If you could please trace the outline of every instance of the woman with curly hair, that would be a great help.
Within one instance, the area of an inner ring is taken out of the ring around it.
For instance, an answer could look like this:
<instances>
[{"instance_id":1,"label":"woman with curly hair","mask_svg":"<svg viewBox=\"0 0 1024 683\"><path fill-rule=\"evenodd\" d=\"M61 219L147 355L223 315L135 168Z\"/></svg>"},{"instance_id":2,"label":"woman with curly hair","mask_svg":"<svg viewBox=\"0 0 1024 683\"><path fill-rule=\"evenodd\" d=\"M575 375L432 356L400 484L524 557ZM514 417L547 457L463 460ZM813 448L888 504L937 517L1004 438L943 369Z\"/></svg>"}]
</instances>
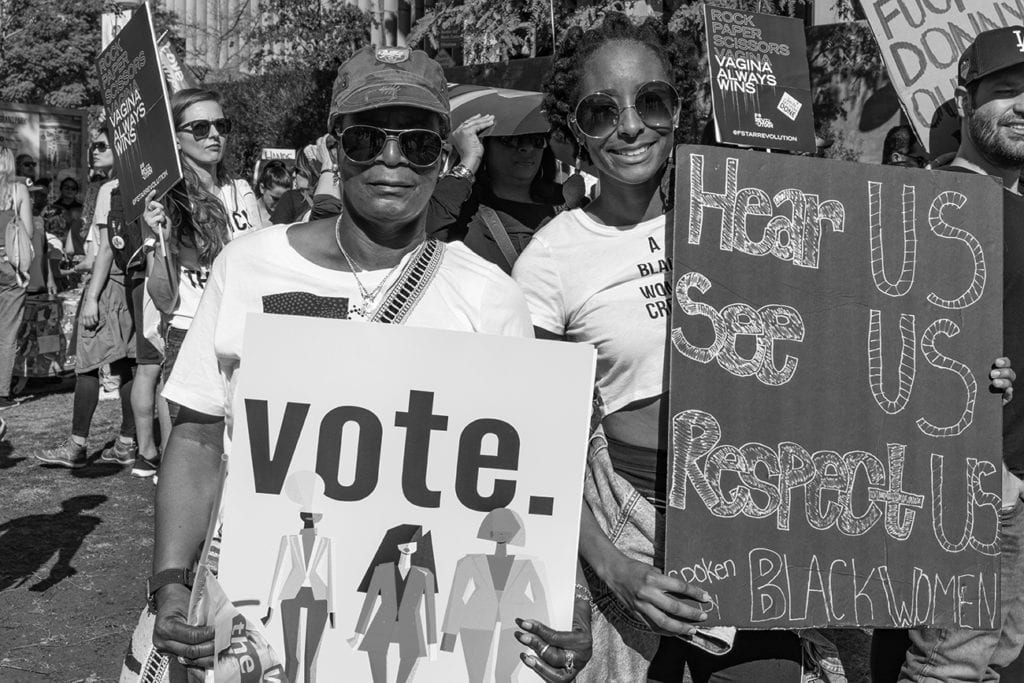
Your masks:
<instances>
[{"instance_id":1,"label":"woman with curly hair","mask_svg":"<svg viewBox=\"0 0 1024 683\"><path fill-rule=\"evenodd\" d=\"M545 110L555 129L576 142L578 155L597 170L601 191L590 205L559 214L533 237L512 272L525 293L538 338L591 342L598 350L597 383L601 424L591 442L580 543L593 603L593 657L581 679L681 681L687 664L694 681L799 681L801 672L801 641L793 632L699 629L708 597L703 590L663 573L668 387L667 353L668 317L650 318L640 289L663 283L666 273L646 273L636 265L671 257L666 247L666 213L671 209L672 157L681 105L671 67L683 45L671 45L661 24L652 18L636 26L624 14L608 13L600 25L587 31L570 29L555 56L553 71L546 83Z\"/></svg>"},{"instance_id":2,"label":"woman with curly hair","mask_svg":"<svg viewBox=\"0 0 1024 683\"><path fill-rule=\"evenodd\" d=\"M157 241L150 265L147 289L157 307L164 315L167 322L162 375L165 379L169 376L182 343L195 314L213 262L224 246L235 237L262 227L256 196L246 180L232 178L225 168L224 159L232 122L224 116L220 95L212 90L186 89L172 95L171 105L184 178L169 194L164 204L150 198L143 220L155 234L164 233L163 240Z\"/></svg>"}]
</instances>

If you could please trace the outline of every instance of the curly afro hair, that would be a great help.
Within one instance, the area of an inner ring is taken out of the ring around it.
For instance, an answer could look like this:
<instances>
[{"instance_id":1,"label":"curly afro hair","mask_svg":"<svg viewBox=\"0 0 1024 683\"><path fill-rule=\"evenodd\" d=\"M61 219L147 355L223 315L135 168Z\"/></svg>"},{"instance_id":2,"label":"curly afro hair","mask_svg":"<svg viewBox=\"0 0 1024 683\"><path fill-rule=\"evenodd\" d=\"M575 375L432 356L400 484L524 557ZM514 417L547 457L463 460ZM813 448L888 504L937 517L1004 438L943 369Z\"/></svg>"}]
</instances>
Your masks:
<instances>
[{"instance_id":1,"label":"curly afro hair","mask_svg":"<svg viewBox=\"0 0 1024 683\"><path fill-rule=\"evenodd\" d=\"M671 35L657 18L649 17L641 23L635 23L624 13L610 12L604 15L601 22L585 31L579 27L570 28L560 43L553 59L552 71L544 81L545 94L543 104L546 115L554 130L573 144L578 155L585 161L590 160L585 147L581 147L569 124L569 116L584 93L580 92L584 70L591 56L607 43L619 41L637 43L650 50L663 65L673 84L681 95L692 90L694 85L686 75L673 66L687 63L695 46L683 44L676 35ZM678 130L676 142L682 142Z\"/></svg>"}]
</instances>

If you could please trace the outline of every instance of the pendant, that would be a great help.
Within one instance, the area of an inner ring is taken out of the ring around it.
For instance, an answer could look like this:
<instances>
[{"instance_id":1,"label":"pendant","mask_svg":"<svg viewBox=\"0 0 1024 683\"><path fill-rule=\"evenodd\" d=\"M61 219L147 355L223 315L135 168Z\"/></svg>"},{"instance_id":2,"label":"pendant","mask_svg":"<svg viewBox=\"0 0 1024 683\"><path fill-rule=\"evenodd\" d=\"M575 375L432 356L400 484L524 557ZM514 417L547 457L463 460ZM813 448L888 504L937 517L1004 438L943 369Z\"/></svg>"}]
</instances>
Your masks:
<instances>
[{"instance_id":1,"label":"pendant","mask_svg":"<svg viewBox=\"0 0 1024 683\"><path fill-rule=\"evenodd\" d=\"M348 318L355 320L367 320L366 306L364 302L361 306L350 306L348 310Z\"/></svg>"}]
</instances>

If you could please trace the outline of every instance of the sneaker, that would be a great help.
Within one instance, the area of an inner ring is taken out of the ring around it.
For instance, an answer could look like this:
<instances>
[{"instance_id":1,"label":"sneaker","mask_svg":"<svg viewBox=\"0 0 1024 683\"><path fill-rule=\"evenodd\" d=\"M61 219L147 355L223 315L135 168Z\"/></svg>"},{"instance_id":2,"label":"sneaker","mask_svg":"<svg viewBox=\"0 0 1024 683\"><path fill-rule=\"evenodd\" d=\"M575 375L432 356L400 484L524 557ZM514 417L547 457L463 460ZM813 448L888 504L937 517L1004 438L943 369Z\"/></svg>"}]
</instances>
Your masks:
<instances>
[{"instance_id":1,"label":"sneaker","mask_svg":"<svg viewBox=\"0 0 1024 683\"><path fill-rule=\"evenodd\" d=\"M146 478L155 476L158 470L159 464L159 458L154 460L150 460L138 454L134 460L134 465L131 474L135 477Z\"/></svg>"},{"instance_id":2,"label":"sneaker","mask_svg":"<svg viewBox=\"0 0 1024 683\"><path fill-rule=\"evenodd\" d=\"M34 457L44 463L62 466L73 469L77 469L86 465L87 459L87 451L86 446L75 443L72 439L68 438L59 446L55 448L46 450L36 453Z\"/></svg>"},{"instance_id":3,"label":"sneaker","mask_svg":"<svg viewBox=\"0 0 1024 683\"><path fill-rule=\"evenodd\" d=\"M0 410L10 408L18 405L18 402L14 400L9 397L0 397Z\"/></svg>"},{"instance_id":4,"label":"sneaker","mask_svg":"<svg viewBox=\"0 0 1024 683\"><path fill-rule=\"evenodd\" d=\"M130 465L134 463L138 455L137 445L134 439L126 442L122 438L118 437L113 446L104 450L101 455L100 459L107 462L115 462L121 465Z\"/></svg>"}]
</instances>

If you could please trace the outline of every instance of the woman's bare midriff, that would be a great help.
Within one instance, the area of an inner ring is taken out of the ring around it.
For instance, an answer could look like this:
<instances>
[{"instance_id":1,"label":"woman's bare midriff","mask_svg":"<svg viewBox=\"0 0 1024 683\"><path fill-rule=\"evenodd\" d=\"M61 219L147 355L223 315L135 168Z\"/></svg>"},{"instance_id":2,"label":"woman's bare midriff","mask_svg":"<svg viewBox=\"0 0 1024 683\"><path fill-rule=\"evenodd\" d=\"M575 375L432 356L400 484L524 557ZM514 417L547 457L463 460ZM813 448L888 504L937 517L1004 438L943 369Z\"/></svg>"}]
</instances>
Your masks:
<instances>
[{"instance_id":1,"label":"woman's bare midriff","mask_svg":"<svg viewBox=\"0 0 1024 683\"><path fill-rule=\"evenodd\" d=\"M636 402L605 417L603 423L606 435L613 440L645 448L667 450L666 427L668 404L668 396L666 394L644 401Z\"/></svg>"}]
</instances>

